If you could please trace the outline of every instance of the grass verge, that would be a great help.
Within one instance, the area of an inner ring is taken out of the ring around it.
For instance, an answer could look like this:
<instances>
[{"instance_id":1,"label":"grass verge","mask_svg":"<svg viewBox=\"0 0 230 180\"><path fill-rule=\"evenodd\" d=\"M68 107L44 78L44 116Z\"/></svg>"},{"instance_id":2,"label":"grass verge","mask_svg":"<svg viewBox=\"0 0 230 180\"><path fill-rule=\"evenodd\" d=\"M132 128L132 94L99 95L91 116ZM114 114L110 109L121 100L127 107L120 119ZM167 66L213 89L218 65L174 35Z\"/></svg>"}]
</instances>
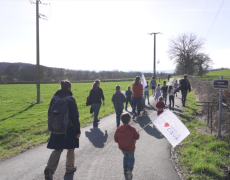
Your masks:
<instances>
[{"instance_id":1,"label":"grass verge","mask_svg":"<svg viewBox=\"0 0 230 180\"><path fill-rule=\"evenodd\" d=\"M182 108L182 113L180 119L186 126L190 131L191 134L181 143L174 149L177 155L179 160L178 164L183 170L186 175L186 180L220 180L225 179L226 175L224 171L224 167L230 167L230 157L229 159L230 147L227 142L217 140L214 135L204 134L197 133L197 128L201 128L207 126L198 119L195 115L199 109L196 105L196 98L194 92L188 94L186 103L186 107Z\"/></svg>"}]
</instances>

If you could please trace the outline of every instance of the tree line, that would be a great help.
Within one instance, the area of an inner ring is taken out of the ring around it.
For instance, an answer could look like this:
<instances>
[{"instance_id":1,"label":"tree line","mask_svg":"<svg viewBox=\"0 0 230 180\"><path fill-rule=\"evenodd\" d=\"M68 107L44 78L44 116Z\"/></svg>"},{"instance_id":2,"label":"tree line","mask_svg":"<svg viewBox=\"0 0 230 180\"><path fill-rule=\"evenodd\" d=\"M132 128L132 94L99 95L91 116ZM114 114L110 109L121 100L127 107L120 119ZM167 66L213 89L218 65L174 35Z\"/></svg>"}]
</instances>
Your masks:
<instances>
[{"instance_id":1,"label":"tree line","mask_svg":"<svg viewBox=\"0 0 230 180\"><path fill-rule=\"evenodd\" d=\"M47 82L57 82L64 79L67 79L71 81L92 80L98 79L102 80L111 79L118 79L131 78L133 79L136 75L141 76L142 74L141 72L137 71L133 71L127 72L115 70L113 71L103 71L95 72L97 71L79 70L74 70L59 68L52 68L40 65L40 81ZM29 65L21 66L20 64L16 63L10 63L6 68L2 69L0 69L0 81L1 83L8 82L17 82L32 81L36 81L36 65ZM157 77L166 77L168 73L161 72L157 72ZM145 77L147 78L152 77L152 73L144 73Z\"/></svg>"}]
</instances>

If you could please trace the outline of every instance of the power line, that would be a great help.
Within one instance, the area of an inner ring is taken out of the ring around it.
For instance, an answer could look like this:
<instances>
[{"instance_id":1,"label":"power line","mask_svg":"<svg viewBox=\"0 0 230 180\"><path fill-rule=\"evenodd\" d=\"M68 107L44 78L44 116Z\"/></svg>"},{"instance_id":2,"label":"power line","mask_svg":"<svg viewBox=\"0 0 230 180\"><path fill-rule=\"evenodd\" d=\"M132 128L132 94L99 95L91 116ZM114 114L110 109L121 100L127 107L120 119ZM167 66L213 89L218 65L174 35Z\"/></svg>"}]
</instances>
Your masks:
<instances>
[{"instance_id":1,"label":"power line","mask_svg":"<svg viewBox=\"0 0 230 180\"><path fill-rule=\"evenodd\" d=\"M225 1L226 0L223 0L223 1L220 7L219 8L219 9L211 25L205 38L207 38L207 37L211 30L220 12L222 8Z\"/></svg>"},{"instance_id":2,"label":"power line","mask_svg":"<svg viewBox=\"0 0 230 180\"><path fill-rule=\"evenodd\" d=\"M203 20L206 10L208 2L208 0L206 2L206 3L205 7L201 21L198 31L199 33L200 31L201 25L203 21Z\"/></svg>"}]
</instances>

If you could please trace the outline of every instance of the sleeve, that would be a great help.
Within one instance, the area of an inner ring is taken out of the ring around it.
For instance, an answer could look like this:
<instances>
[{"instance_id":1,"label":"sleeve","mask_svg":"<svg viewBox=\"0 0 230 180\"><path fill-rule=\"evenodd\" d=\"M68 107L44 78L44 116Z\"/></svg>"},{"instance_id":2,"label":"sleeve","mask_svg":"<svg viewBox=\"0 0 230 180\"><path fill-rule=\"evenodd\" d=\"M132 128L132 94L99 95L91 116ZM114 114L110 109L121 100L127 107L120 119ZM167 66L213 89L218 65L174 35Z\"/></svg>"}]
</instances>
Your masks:
<instances>
[{"instance_id":1,"label":"sleeve","mask_svg":"<svg viewBox=\"0 0 230 180\"><path fill-rule=\"evenodd\" d=\"M139 134L136 130L137 129L133 128L133 138L134 140L138 140L140 135Z\"/></svg>"},{"instance_id":2,"label":"sleeve","mask_svg":"<svg viewBox=\"0 0 230 180\"><path fill-rule=\"evenodd\" d=\"M101 97L103 101L105 100L102 88L101 90Z\"/></svg>"},{"instance_id":3,"label":"sleeve","mask_svg":"<svg viewBox=\"0 0 230 180\"><path fill-rule=\"evenodd\" d=\"M113 94L111 102L112 101L114 104L114 96Z\"/></svg>"},{"instance_id":4,"label":"sleeve","mask_svg":"<svg viewBox=\"0 0 230 180\"><path fill-rule=\"evenodd\" d=\"M117 144L118 143L117 130L114 135L114 140Z\"/></svg>"},{"instance_id":5,"label":"sleeve","mask_svg":"<svg viewBox=\"0 0 230 180\"><path fill-rule=\"evenodd\" d=\"M157 101L156 105L156 108L158 108L159 103Z\"/></svg>"},{"instance_id":6,"label":"sleeve","mask_svg":"<svg viewBox=\"0 0 230 180\"><path fill-rule=\"evenodd\" d=\"M70 107L69 105L70 115L70 119L72 120L73 124L76 134L80 134L81 133L80 129L79 114L77 104L74 98L71 98L69 101Z\"/></svg>"},{"instance_id":7,"label":"sleeve","mask_svg":"<svg viewBox=\"0 0 230 180\"><path fill-rule=\"evenodd\" d=\"M127 95L127 90L125 93L126 97Z\"/></svg>"}]
</instances>

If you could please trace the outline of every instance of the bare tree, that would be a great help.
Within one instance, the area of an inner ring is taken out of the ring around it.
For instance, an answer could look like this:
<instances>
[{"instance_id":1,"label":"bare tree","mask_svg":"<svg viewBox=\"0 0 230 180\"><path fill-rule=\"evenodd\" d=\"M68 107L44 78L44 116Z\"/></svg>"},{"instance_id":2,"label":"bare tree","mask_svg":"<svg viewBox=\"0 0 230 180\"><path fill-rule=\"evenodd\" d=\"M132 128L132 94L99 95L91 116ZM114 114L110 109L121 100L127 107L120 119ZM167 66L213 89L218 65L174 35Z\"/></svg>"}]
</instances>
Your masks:
<instances>
[{"instance_id":1,"label":"bare tree","mask_svg":"<svg viewBox=\"0 0 230 180\"><path fill-rule=\"evenodd\" d=\"M202 39L198 39L197 35L193 33L186 33L179 35L177 38L173 39L170 40L169 48L168 53L170 60L174 60L176 64L179 64L184 67L184 73L187 74L193 74L193 72L192 68L194 65L194 57L202 47L204 43L204 40Z\"/></svg>"}]
</instances>

